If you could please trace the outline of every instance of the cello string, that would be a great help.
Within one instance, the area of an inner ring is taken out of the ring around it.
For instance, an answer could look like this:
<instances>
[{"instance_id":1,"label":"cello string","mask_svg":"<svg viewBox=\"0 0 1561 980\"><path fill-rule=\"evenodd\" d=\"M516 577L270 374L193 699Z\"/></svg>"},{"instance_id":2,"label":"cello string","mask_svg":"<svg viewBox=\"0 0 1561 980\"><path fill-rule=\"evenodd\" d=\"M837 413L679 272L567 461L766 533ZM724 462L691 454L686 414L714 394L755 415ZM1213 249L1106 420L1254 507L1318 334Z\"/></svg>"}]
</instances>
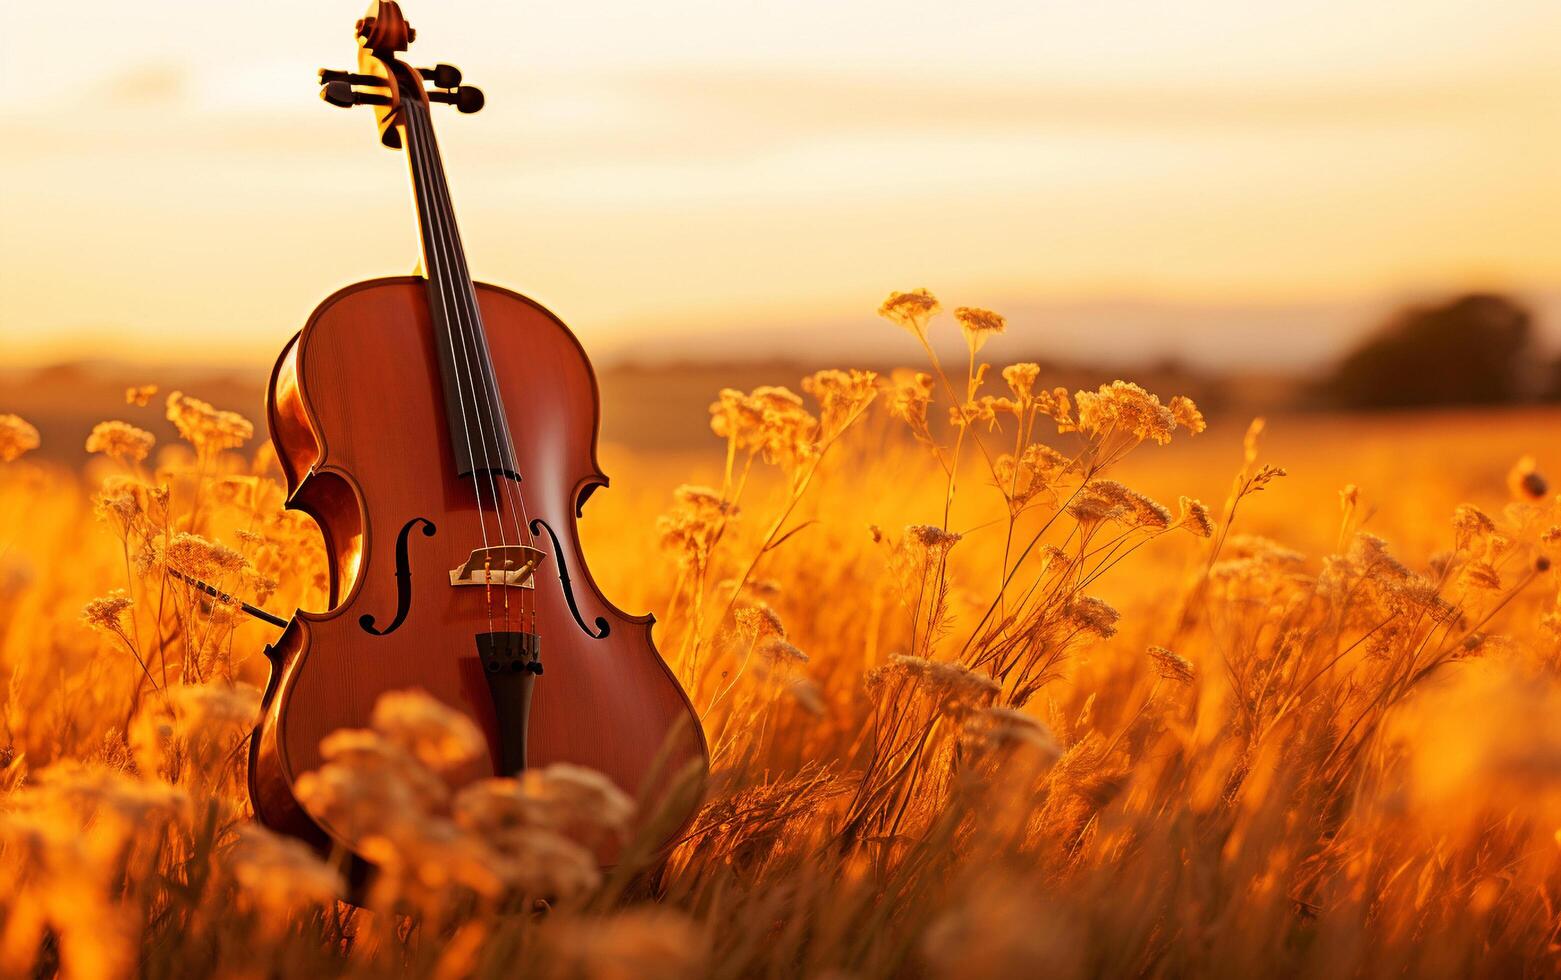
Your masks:
<instances>
[{"instance_id":1,"label":"cello string","mask_svg":"<svg viewBox=\"0 0 1561 980\"><path fill-rule=\"evenodd\" d=\"M456 331L460 335L461 359L465 364L470 389L473 393L472 415L476 418L485 472L499 530L501 545L507 558L508 544L503 515L493 473L493 460L489 452L491 431L484 429L482 414L483 403L476 396L478 385L482 383L472 368L473 340L461 316L463 311L457 285L446 276L453 293L455 315L453 319L452 345ZM449 205L447 185L443 181L443 167L436 167L439 155L429 116L420 114L422 156L429 171L429 184L435 192L443 189L444 193L429 201L431 213L439 226L434 243L440 250L440 260L448 263L447 272L459 276L459 267L454 261L450 241L453 237L454 221ZM509 629L509 576L505 574L500 585L503 602L505 630ZM491 603L491 562L485 562L484 584ZM474 472L473 481L479 488L479 509L481 505L480 487L483 476ZM426 112L426 107L419 103L418 113ZM458 362L453 365L458 375L461 366ZM445 283L441 281L441 298ZM502 451L502 447L494 446L495 451Z\"/></svg>"},{"instance_id":2,"label":"cello string","mask_svg":"<svg viewBox=\"0 0 1561 980\"><path fill-rule=\"evenodd\" d=\"M493 370L490 351L486 343L473 281L467 264L463 245L458 238L452 237L449 242L458 274L457 285L465 292L474 335L470 341L483 375L482 396L486 402L489 418L496 427L495 435L502 435L504 445L511 454L511 460L518 468L518 461L513 458L515 448L512 434ZM518 540L525 540L534 547L534 537L530 530L529 511L526 504L524 487L519 482L518 470L502 480L505 498L510 507L511 522L515 527ZM439 183L447 187L442 158L434 152L431 165L435 169ZM447 197L440 205L449 208L450 203ZM533 596L533 626L535 609Z\"/></svg>"},{"instance_id":3,"label":"cello string","mask_svg":"<svg viewBox=\"0 0 1561 980\"><path fill-rule=\"evenodd\" d=\"M434 265L435 261L443 263L445 258L437 253L440 234L433 225L435 206L431 189L433 181L432 175L428 173L427 152L422 135L416 131L421 106L409 100L403 100L413 174L417 189L431 215L429 234L431 244L428 273L432 281L436 281L441 313L448 327L450 323L450 305L445 296L445 278ZM461 423L469 457L475 465L475 456L471 443L471 428L459 363L455 358L455 336L452 330L447 337L457 389L457 399L461 407ZM481 480L474 475L473 483L478 505L479 526L484 550L489 548L486 512L482 497ZM485 571L485 590L489 632L493 632L493 618L491 584ZM495 494L494 507L502 536L503 524Z\"/></svg>"},{"instance_id":4,"label":"cello string","mask_svg":"<svg viewBox=\"0 0 1561 980\"><path fill-rule=\"evenodd\" d=\"M426 106L418 103L414 117L420 130L417 142L429 189L429 209L432 221L432 243L445 274L440 283L441 306L455 312L446 319L452 355L452 365L462 397L463 420L468 409L463 392L469 390L473 394L469 412L475 420L482 453L484 474L472 473L484 536L484 548L488 548L485 505L480 487L486 475L503 553L508 557L508 543L502 510L493 474L493 460L490 454L490 433L485 429L481 413L482 402L477 399L477 387L480 382L472 368L471 339L461 316L463 311L458 288L449 276L460 273L449 246L454 224L448 206L448 196L439 193L442 187L442 168L436 166L439 156ZM492 566L491 559L484 561L484 586L489 608L490 633L492 629ZM509 629L509 576L505 574L500 586L504 610L505 630ZM460 340L461 357L456 360L454 352L457 335ZM464 361L466 373L464 390L461 385L461 368ZM450 304L446 305L445 286L450 288ZM474 452L471 457L474 468L477 461Z\"/></svg>"},{"instance_id":5,"label":"cello string","mask_svg":"<svg viewBox=\"0 0 1561 980\"><path fill-rule=\"evenodd\" d=\"M490 353L486 363L488 377L492 382L487 389L493 399L498 399L497 410L490 404L490 414L496 421L508 446L514 452L514 442L507 415L503 408L502 396L494 376ZM474 283L467 264L463 243L457 239L453 244L456 259L460 273L459 281L469 292L470 302L474 312L478 309ZM513 489L518 497L520 515L524 518L523 531L525 537L534 547L534 539L529 526L529 514L525 501L524 484L517 484ZM441 176L444 174L442 160L435 160ZM506 496L509 497L510 483L506 483ZM521 474L516 472L513 482L518 481ZM480 329L480 315L477 321ZM510 506L515 506L513 499Z\"/></svg>"},{"instance_id":6,"label":"cello string","mask_svg":"<svg viewBox=\"0 0 1561 980\"><path fill-rule=\"evenodd\" d=\"M451 242L459 274L458 283L465 289L474 325L475 336L473 343L477 353L479 368L484 370L484 394L490 419L494 421L517 468L502 481L505 495L518 539L524 538L534 548L535 542L530 527L529 513L525 498L525 490L518 471L518 460L514 460L515 446L491 358L491 350L486 342L473 280L466 261L463 244L457 235ZM442 179L444 175L442 159L436 156L434 163ZM534 632L536 595L532 595L531 624ZM522 591L523 606L526 595Z\"/></svg>"},{"instance_id":7,"label":"cello string","mask_svg":"<svg viewBox=\"0 0 1561 980\"><path fill-rule=\"evenodd\" d=\"M462 351L473 396L473 413L482 441L486 473L503 544L508 545L497 483L502 485L517 543L532 538L518 518L526 513L524 491L513 485L518 476L514 445L495 378L474 289L464 258L464 249L457 234L445 171L432 128L431 115L420 116L430 185L445 192L431 203L444 231L438 242L455 278L449 284L459 294L455 298L455 324L460 333ZM506 629L509 622L509 578L506 574L502 584ZM489 436L494 437L500 472L496 478L494 461L489 455ZM522 588L519 615L524 626L527 589ZM419 111L428 111L419 103ZM488 420L482 419L486 408ZM503 459L506 450L511 458ZM502 445L496 441L502 435Z\"/></svg>"}]
</instances>

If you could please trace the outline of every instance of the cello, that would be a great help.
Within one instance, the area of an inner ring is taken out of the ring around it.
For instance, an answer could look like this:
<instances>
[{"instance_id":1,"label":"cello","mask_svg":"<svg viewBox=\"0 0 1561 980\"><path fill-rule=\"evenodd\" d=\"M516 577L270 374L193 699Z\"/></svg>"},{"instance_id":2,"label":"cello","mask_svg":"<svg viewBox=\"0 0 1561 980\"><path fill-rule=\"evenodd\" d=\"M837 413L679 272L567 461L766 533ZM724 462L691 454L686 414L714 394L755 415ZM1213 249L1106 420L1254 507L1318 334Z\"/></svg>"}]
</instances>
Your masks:
<instances>
[{"instance_id":1,"label":"cello","mask_svg":"<svg viewBox=\"0 0 1561 980\"><path fill-rule=\"evenodd\" d=\"M576 521L589 495L608 482L596 459L600 399L594 371L580 343L559 318L519 293L471 280L431 122L431 105L452 104L464 114L481 110L484 96L449 65L419 71L400 60L415 36L395 1L378 0L357 24L358 68L353 72L321 70L322 97L334 106L373 106L383 145L406 152L422 245L421 273L348 285L325 300L283 350L271 375L265 413L288 490L287 506L313 517L324 538L329 568L329 610L296 613L266 653L272 667L250 751L249 791L259 821L322 848L354 845L303 807L294 792L295 778L321 765L320 739L336 729L367 726L376 699L386 691L417 688L472 717L486 736L488 755L462 782L561 761L591 767L643 801L664 798L678 774L708 768L708 748L693 706L651 640L652 616L628 616L605 600L585 566Z\"/></svg>"}]
</instances>

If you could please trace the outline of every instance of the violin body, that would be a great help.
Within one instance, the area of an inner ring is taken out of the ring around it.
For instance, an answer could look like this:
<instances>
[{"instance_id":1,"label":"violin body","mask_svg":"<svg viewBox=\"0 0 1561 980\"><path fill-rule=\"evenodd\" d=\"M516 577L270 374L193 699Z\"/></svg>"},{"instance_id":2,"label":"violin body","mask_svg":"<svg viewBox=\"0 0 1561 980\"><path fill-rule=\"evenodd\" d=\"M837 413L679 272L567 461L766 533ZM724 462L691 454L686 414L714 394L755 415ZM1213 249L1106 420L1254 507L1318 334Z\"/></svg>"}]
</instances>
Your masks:
<instances>
[{"instance_id":1,"label":"violin body","mask_svg":"<svg viewBox=\"0 0 1561 980\"><path fill-rule=\"evenodd\" d=\"M497 588L452 586L453 573L486 535L494 536L493 514L480 512L480 484L458 471L444 400L426 279L403 276L358 283L328 298L284 350L271 377L266 418L289 489L288 506L311 515L322 531L330 565L330 610L298 613L267 652L273 666L251 750L250 789L256 815L269 826L326 848L334 836L298 803L293 781L321 764L320 740L335 729L367 727L376 699L386 691L418 689L472 717L487 736L490 754L460 780L501 775L500 721L474 638L493 626ZM544 671L535 679L527 725L526 766L568 762L600 770L626 792L647 799L709 756L694 708L651 642L652 617L626 615L601 596L584 562L575 521L589 493L608 482L595 459L599 408L596 377L580 344L563 323L539 305L511 291L476 283L475 292L521 480L525 515L505 515L510 524L546 524L547 560L535 571L530 597Z\"/></svg>"}]
</instances>

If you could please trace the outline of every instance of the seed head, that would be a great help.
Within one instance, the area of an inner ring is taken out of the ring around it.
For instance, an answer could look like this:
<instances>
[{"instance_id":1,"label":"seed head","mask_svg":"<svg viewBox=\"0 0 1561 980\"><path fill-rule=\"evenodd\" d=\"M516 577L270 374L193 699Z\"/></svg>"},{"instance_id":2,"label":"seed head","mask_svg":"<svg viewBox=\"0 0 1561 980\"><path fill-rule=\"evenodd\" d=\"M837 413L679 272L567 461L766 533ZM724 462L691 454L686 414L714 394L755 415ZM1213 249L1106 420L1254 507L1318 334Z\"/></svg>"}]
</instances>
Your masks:
<instances>
[{"instance_id":1,"label":"seed head","mask_svg":"<svg viewBox=\"0 0 1561 980\"><path fill-rule=\"evenodd\" d=\"M237 413L217 409L208 403L185 395L179 391L173 391L168 397L166 404L166 417L175 425L181 436L199 451L218 451L240 446L251 438L254 432L252 423Z\"/></svg>"},{"instance_id":2,"label":"seed head","mask_svg":"<svg viewBox=\"0 0 1561 980\"><path fill-rule=\"evenodd\" d=\"M1175 419L1176 423L1193 435L1201 433L1206 430L1206 421L1194 402L1189 398L1179 395L1172 398L1169 404L1170 411Z\"/></svg>"},{"instance_id":3,"label":"seed head","mask_svg":"<svg viewBox=\"0 0 1561 980\"><path fill-rule=\"evenodd\" d=\"M1082 595L1078 595L1069 602L1065 611L1066 618L1080 631L1093 633L1105 640L1116 634L1116 624L1120 617L1120 613L1108 603L1098 598Z\"/></svg>"},{"instance_id":4,"label":"seed head","mask_svg":"<svg viewBox=\"0 0 1561 980\"><path fill-rule=\"evenodd\" d=\"M120 421L105 421L97 424L86 441L85 448L88 452L101 453L128 463L139 462L146 458L155 443L155 438L151 433Z\"/></svg>"},{"instance_id":5,"label":"seed head","mask_svg":"<svg viewBox=\"0 0 1561 980\"><path fill-rule=\"evenodd\" d=\"M1002 377L1009 386L1015 397L1022 403L1032 399L1034 394L1033 390L1040 371L1039 365L1031 361L1009 365L1002 370Z\"/></svg>"},{"instance_id":6,"label":"seed head","mask_svg":"<svg viewBox=\"0 0 1561 980\"><path fill-rule=\"evenodd\" d=\"M194 578L201 578L236 573L247 567L250 563L238 552L193 533L181 532L175 536L163 552L164 561L172 568Z\"/></svg>"},{"instance_id":7,"label":"seed head","mask_svg":"<svg viewBox=\"0 0 1561 980\"><path fill-rule=\"evenodd\" d=\"M962 534L948 531L935 525L919 524L906 527L906 539L931 554L945 553L961 540Z\"/></svg>"},{"instance_id":8,"label":"seed head","mask_svg":"<svg viewBox=\"0 0 1561 980\"><path fill-rule=\"evenodd\" d=\"M485 755L488 747L482 733L467 715L445 705L422 691L388 691L379 697L372 712L371 725L382 736L411 755L435 773L444 774L460 771Z\"/></svg>"},{"instance_id":9,"label":"seed head","mask_svg":"<svg viewBox=\"0 0 1561 980\"><path fill-rule=\"evenodd\" d=\"M1095 392L1079 391L1075 398L1078 410L1078 429L1086 434L1102 438L1112 435L1130 435L1140 440L1148 439L1162 445L1169 442L1177 421L1173 413L1154 396L1136 384L1119 380L1102 386Z\"/></svg>"},{"instance_id":10,"label":"seed head","mask_svg":"<svg viewBox=\"0 0 1561 980\"><path fill-rule=\"evenodd\" d=\"M1191 684L1195 678L1195 669L1191 662L1162 646L1150 645L1146 650L1158 677L1178 683Z\"/></svg>"},{"instance_id":11,"label":"seed head","mask_svg":"<svg viewBox=\"0 0 1561 980\"><path fill-rule=\"evenodd\" d=\"M125 590L116 589L104 596L92 600L83 609L82 620L93 629L122 636L124 635L124 627L121 620L125 613L131 609L133 602Z\"/></svg>"},{"instance_id":12,"label":"seed head","mask_svg":"<svg viewBox=\"0 0 1561 980\"><path fill-rule=\"evenodd\" d=\"M879 307L879 315L910 331L919 339L925 341L928 323L932 317L942 309L939 301L925 288L905 292L892 292Z\"/></svg>"},{"instance_id":13,"label":"seed head","mask_svg":"<svg viewBox=\"0 0 1561 980\"><path fill-rule=\"evenodd\" d=\"M40 443L39 434L36 428L18 416L11 414L2 414L0 418L0 462L12 462L27 452L37 448Z\"/></svg>"},{"instance_id":14,"label":"seed head","mask_svg":"<svg viewBox=\"0 0 1561 980\"><path fill-rule=\"evenodd\" d=\"M1186 529L1198 537L1209 538L1213 534L1214 526L1207 507L1199 501L1182 495L1179 499L1179 515L1176 522L1177 527Z\"/></svg>"},{"instance_id":15,"label":"seed head","mask_svg":"<svg viewBox=\"0 0 1561 980\"><path fill-rule=\"evenodd\" d=\"M954 312L955 319L959 324L972 356L978 352L990 336L1002 333L1006 328L1006 319L1001 315L992 311L979 308L965 307L957 307Z\"/></svg>"},{"instance_id":16,"label":"seed head","mask_svg":"<svg viewBox=\"0 0 1561 980\"><path fill-rule=\"evenodd\" d=\"M785 628L779 617L769 605L763 602L737 609L734 614L738 633L750 642L757 642L772 638L785 639L787 635Z\"/></svg>"},{"instance_id":17,"label":"seed head","mask_svg":"<svg viewBox=\"0 0 1561 980\"><path fill-rule=\"evenodd\" d=\"M152 384L147 385L127 387L125 394L125 404L141 407L148 405L150 401L158 392L159 386Z\"/></svg>"}]
</instances>

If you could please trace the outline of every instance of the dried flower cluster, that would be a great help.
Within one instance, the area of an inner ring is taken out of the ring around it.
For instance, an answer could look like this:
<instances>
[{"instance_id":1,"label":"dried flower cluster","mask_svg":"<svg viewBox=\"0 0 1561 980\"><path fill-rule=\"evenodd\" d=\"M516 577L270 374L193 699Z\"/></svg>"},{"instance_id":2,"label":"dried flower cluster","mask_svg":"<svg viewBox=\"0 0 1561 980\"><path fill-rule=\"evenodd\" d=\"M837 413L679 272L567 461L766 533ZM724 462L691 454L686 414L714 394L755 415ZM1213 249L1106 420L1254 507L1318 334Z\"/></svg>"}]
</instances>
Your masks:
<instances>
[{"instance_id":1,"label":"dried flower cluster","mask_svg":"<svg viewBox=\"0 0 1561 980\"><path fill-rule=\"evenodd\" d=\"M37 429L25 420L13 414L0 414L0 462L12 462L40 445L40 438Z\"/></svg>"}]
</instances>

